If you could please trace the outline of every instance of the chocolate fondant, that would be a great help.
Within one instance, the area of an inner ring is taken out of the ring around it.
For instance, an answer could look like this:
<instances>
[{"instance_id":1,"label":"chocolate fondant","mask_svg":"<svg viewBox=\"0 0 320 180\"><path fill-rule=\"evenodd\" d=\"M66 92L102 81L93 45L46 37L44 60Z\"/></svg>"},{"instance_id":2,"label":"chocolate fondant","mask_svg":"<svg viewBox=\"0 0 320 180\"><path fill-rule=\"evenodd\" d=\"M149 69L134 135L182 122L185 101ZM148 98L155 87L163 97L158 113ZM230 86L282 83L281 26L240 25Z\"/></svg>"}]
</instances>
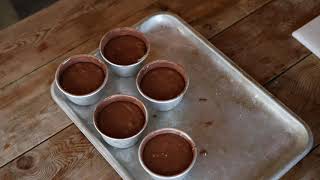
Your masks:
<instances>
[{"instance_id":1,"label":"chocolate fondant","mask_svg":"<svg viewBox=\"0 0 320 180\"><path fill-rule=\"evenodd\" d=\"M144 163L147 167L149 169L154 173L166 176L170 176L178 174L182 172L188 168L191 163L193 159L193 151L191 146L189 142L182 137L178 135L170 133L161 134L154 137L147 142L145 146L143 151L142 158Z\"/></svg>"},{"instance_id":2,"label":"chocolate fondant","mask_svg":"<svg viewBox=\"0 0 320 180\"><path fill-rule=\"evenodd\" d=\"M145 117L143 111L135 104L130 102L124 101L117 101L108 105L98 114L97 125L100 131L106 135L110 137L117 138L127 138L132 136L136 134L143 128L145 121Z\"/></svg>"},{"instance_id":3,"label":"chocolate fondant","mask_svg":"<svg viewBox=\"0 0 320 180\"><path fill-rule=\"evenodd\" d=\"M80 62L71 65L64 70L60 76L59 81L60 84L63 89L68 92L75 95L84 95L89 93L92 92L100 87L104 80L105 76L105 75L102 69L97 65L93 63L87 62Z\"/></svg>"},{"instance_id":4,"label":"chocolate fondant","mask_svg":"<svg viewBox=\"0 0 320 180\"><path fill-rule=\"evenodd\" d=\"M173 98L177 96L184 90L185 86L185 81L181 74L179 73L175 70L171 68L163 67L159 67L161 68L156 68L151 70L144 75L140 83L141 91L142 89L143 93L152 98L158 100L168 100Z\"/></svg>"},{"instance_id":5,"label":"chocolate fondant","mask_svg":"<svg viewBox=\"0 0 320 180\"><path fill-rule=\"evenodd\" d=\"M115 64L122 65L128 65L136 63L140 58L144 56L147 50L147 48L144 42L140 39L134 36L128 35L122 35L124 36L119 36L112 39L105 45L103 52L104 56L110 61Z\"/></svg>"}]
</instances>

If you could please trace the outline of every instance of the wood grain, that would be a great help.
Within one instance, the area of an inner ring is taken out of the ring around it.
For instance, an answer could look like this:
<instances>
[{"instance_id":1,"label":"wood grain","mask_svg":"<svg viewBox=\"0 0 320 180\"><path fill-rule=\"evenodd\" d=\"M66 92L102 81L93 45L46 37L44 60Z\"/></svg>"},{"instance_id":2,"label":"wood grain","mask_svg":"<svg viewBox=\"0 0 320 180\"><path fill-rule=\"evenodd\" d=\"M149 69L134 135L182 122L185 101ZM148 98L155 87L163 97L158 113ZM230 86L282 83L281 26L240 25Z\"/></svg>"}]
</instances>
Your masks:
<instances>
[{"instance_id":1,"label":"wood grain","mask_svg":"<svg viewBox=\"0 0 320 180\"><path fill-rule=\"evenodd\" d=\"M291 37L291 33L295 30L303 25L319 14L320 10L320 0L275 0L260 9L254 13L212 39L209 40L243 69L260 83L264 83L293 65L306 56L311 53L299 43Z\"/></svg>"},{"instance_id":2,"label":"wood grain","mask_svg":"<svg viewBox=\"0 0 320 180\"><path fill-rule=\"evenodd\" d=\"M105 161L99 153L81 133L76 126L72 125L61 132L52 138L18 158L5 167L0 169L0 179L4 179L8 180L15 179L116 179L121 179L108 163L105 162Z\"/></svg>"},{"instance_id":3,"label":"wood grain","mask_svg":"<svg viewBox=\"0 0 320 180\"><path fill-rule=\"evenodd\" d=\"M235 23L266 4L273 0L219 0L211 1L195 0L191 1L171 0L162 0L155 3L161 10L166 11L173 12L181 17L191 25L205 37L209 39L226 28Z\"/></svg>"},{"instance_id":4,"label":"wood grain","mask_svg":"<svg viewBox=\"0 0 320 180\"><path fill-rule=\"evenodd\" d=\"M190 19L190 24L198 31L204 36L209 39L216 35L218 33L230 26L230 23L234 24L240 20L238 19L243 19L260 8L271 2L273 0L226 0L222 1L216 1L216 3L212 3L212 1L205 3L201 1L202 7L198 8L192 10L192 14L188 15L192 17L183 17L187 19L191 18ZM210 7L210 11L205 11L202 9ZM199 17L199 14L203 15Z\"/></svg>"},{"instance_id":5,"label":"wood grain","mask_svg":"<svg viewBox=\"0 0 320 180\"><path fill-rule=\"evenodd\" d=\"M71 55L89 52L97 47L100 38L105 31L97 31L88 41L83 42L75 48L59 56L47 57L43 60L51 62L7 86L1 89L0 98L2 104L0 107L0 118L5 120L0 122L0 126L5 128L0 129L1 140L0 143L0 166L4 165L24 152L50 137L71 123L61 110L54 104L50 97L49 90L50 83L52 82L55 70L57 66L62 60ZM127 26L133 24L142 18L154 12L165 9L165 2L156 2L147 6L143 9L136 11L134 15L124 20L122 17L109 20L110 24L106 25L105 29L117 26ZM180 3L174 3L170 4L170 10L177 13L182 12L186 18L189 16L186 10L192 7L198 7L196 2L190 1L191 3L179 1ZM67 30L69 26L60 26L66 30L60 30L58 36L64 36L64 39L68 39L69 34L73 32L74 28ZM112 12L119 9L122 1L117 5L107 5L114 9L109 10ZM74 21L85 24L87 20L83 22L80 20L92 17L90 16L82 15L82 17ZM231 25L234 23L234 19L228 23ZM205 11L211 11L209 6ZM235 12L242 7L236 7ZM122 23L116 25L117 20ZM46 50L51 52L51 47ZM201 8L204 5L198 3ZM104 8L100 4L99 9ZM107 14L101 14L102 18ZM21 66L24 63L19 61ZM247 4L240 4L239 5L244 6ZM225 21L224 25L229 24ZM182 6L187 8L183 10ZM218 12L224 13L222 10ZM69 32L65 34L61 32ZM33 62L33 59L28 60ZM224 7L227 9L230 7Z\"/></svg>"},{"instance_id":6,"label":"wood grain","mask_svg":"<svg viewBox=\"0 0 320 180\"><path fill-rule=\"evenodd\" d=\"M313 55L311 55L275 80L266 85L266 88L298 115L308 124L312 131L314 136L315 146L320 144L320 92L320 61Z\"/></svg>"},{"instance_id":7,"label":"wood grain","mask_svg":"<svg viewBox=\"0 0 320 180\"><path fill-rule=\"evenodd\" d=\"M21 79L16 83L1 90L0 91L0 100L2 103L0 106L0 140L0 165L2 166L6 163L37 144L38 144L49 137L70 124L71 122L68 118L51 99L49 88L53 80L55 71L60 62L69 55L79 53L95 46L96 42L90 42L82 47L82 46L60 58L52 63L29 75L27 79L25 78Z\"/></svg>"},{"instance_id":8,"label":"wood grain","mask_svg":"<svg viewBox=\"0 0 320 180\"><path fill-rule=\"evenodd\" d=\"M313 55L311 55L276 79L266 85L266 88L298 115L309 125L313 133L316 148L304 159L295 166L283 179L298 180L304 180L319 179L320 175L320 112L320 60Z\"/></svg>"}]
</instances>

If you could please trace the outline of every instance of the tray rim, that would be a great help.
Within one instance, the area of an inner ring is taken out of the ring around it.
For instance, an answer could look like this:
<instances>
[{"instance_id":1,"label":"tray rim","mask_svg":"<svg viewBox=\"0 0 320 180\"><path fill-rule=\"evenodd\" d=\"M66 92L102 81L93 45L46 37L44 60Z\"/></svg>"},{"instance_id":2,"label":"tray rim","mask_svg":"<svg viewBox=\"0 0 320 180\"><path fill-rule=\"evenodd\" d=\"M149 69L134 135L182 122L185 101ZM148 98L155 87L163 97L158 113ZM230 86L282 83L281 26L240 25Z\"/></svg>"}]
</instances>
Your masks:
<instances>
[{"instance_id":1,"label":"tray rim","mask_svg":"<svg viewBox=\"0 0 320 180\"><path fill-rule=\"evenodd\" d=\"M217 56L225 60L226 65L233 70L239 73L245 81L246 80L252 86L256 88L259 92L265 96L276 105L280 107L283 110L296 121L304 128L307 134L308 142L305 147L304 150L287 163L287 165L281 168L277 171L270 177L273 179L279 179L308 154L313 147L314 142L314 138L311 130L307 123L305 122L296 114L272 94L268 91L259 83L249 75L241 68L221 51L217 48L202 35L197 31L190 25L177 15L173 13L165 11L161 11L159 12L153 13L143 18L132 26L132 27L136 28L140 24L154 17L159 15L163 16L167 16L174 19L179 22L192 34L208 48L212 51L215 51ZM53 81L50 90L52 98L67 115L71 120L79 129L99 152L108 162L119 175L124 179L132 180L133 179L128 172L113 156L104 146L101 142L96 142L93 138L94 135L85 129L81 123L77 122L77 116L70 108L70 107L58 101L54 91L55 81ZM89 53L95 52L98 48ZM64 110L69 108L69 111Z\"/></svg>"}]
</instances>

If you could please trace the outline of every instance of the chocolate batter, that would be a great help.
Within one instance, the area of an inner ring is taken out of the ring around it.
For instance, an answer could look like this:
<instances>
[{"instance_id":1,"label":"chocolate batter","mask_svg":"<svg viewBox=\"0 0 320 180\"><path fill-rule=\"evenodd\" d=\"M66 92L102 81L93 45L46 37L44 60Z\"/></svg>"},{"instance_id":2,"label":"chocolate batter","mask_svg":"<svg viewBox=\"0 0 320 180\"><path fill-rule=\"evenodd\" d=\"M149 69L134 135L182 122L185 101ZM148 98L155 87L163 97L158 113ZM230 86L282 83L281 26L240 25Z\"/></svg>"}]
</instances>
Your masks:
<instances>
[{"instance_id":1,"label":"chocolate batter","mask_svg":"<svg viewBox=\"0 0 320 180\"><path fill-rule=\"evenodd\" d=\"M122 65L128 65L136 63L140 58L144 56L147 50L147 48L144 42L140 39L134 36L128 35L124 35L122 36L116 37L112 39L108 42L104 48L103 53L106 58L110 61L115 64Z\"/></svg>"},{"instance_id":2,"label":"chocolate batter","mask_svg":"<svg viewBox=\"0 0 320 180\"><path fill-rule=\"evenodd\" d=\"M108 105L98 114L97 125L100 131L106 135L110 137L117 138L127 138L132 136L136 134L143 128L145 121L145 117L143 111L136 104L126 101L118 101L112 103Z\"/></svg>"},{"instance_id":3,"label":"chocolate batter","mask_svg":"<svg viewBox=\"0 0 320 180\"><path fill-rule=\"evenodd\" d=\"M68 92L75 95L84 95L89 93L92 92L100 87L104 80L105 76L104 72L103 71L100 67L93 63L87 62L81 62L71 65L64 70L61 75L59 81L60 84L63 89Z\"/></svg>"},{"instance_id":4,"label":"chocolate batter","mask_svg":"<svg viewBox=\"0 0 320 180\"><path fill-rule=\"evenodd\" d=\"M191 145L183 138L178 135L170 133L165 134L161 134L154 137L146 143L142 155L144 164L153 172L160 175L169 176L176 175L182 172L189 167L193 159L193 153Z\"/></svg>"},{"instance_id":5,"label":"chocolate batter","mask_svg":"<svg viewBox=\"0 0 320 180\"><path fill-rule=\"evenodd\" d=\"M142 89L143 93L152 98L158 100L168 100L176 97L177 96L184 90L185 86L185 81L181 74L174 70L174 69L163 67L159 68L158 68L151 70L144 75L140 83L141 91Z\"/></svg>"}]
</instances>

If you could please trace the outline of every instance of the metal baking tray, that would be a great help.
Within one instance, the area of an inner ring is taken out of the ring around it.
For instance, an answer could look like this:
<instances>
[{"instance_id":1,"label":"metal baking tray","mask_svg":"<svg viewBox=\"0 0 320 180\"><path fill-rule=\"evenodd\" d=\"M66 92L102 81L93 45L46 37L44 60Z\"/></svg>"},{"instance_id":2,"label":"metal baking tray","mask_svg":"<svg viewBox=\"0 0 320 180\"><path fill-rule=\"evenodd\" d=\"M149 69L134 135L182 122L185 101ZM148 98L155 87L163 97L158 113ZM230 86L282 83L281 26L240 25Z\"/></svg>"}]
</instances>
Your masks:
<instances>
[{"instance_id":1,"label":"metal baking tray","mask_svg":"<svg viewBox=\"0 0 320 180\"><path fill-rule=\"evenodd\" d=\"M277 100L261 86L244 72L227 57L181 19L175 15L168 13L158 13L144 19L133 27L145 33L151 43L151 51L147 61L148 62L158 59L166 59L180 63L184 66L190 77L190 85L182 102L173 110L166 112L158 112L151 108L139 94L135 85L135 77L129 78L120 78L110 72L104 97L118 93L133 95L145 102L150 115L149 123L143 137L149 132L160 128L171 127L181 129L190 135L195 142L200 153L194 167L185 179L278 179L307 154L311 149L313 142L313 137L311 131L305 123ZM138 161L138 156L137 152L140 141L133 147L126 149L115 149L104 142L92 124L92 115L95 105L83 107L73 104L64 97L53 83L51 93L54 100L123 179L150 179L149 175L143 170ZM96 50L93 54L102 59Z\"/></svg>"}]
</instances>

